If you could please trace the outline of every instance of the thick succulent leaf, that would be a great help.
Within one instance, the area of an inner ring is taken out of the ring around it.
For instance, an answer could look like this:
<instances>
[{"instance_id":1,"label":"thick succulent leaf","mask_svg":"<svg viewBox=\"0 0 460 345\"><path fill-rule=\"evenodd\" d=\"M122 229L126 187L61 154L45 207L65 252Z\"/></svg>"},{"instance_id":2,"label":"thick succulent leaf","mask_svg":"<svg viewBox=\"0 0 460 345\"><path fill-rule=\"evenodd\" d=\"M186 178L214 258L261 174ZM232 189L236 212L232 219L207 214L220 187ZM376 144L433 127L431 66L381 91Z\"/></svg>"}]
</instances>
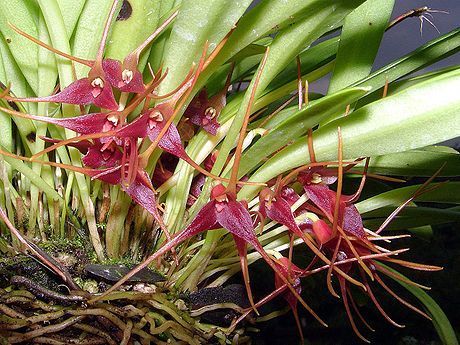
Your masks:
<instances>
[{"instance_id":1,"label":"thick succulent leaf","mask_svg":"<svg viewBox=\"0 0 460 345\"><path fill-rule=\"evenodd\" d=\"M398 206L411 197L422 185L414 185L411 186L394 189L359 202L356 205L360 213L365 213L385 207L390 206ZM425 193L416 198L415 201L419 201L456 204L460 203L460 182L450 182L446 184L441 184L435 189Z\"/></svg>"},{"instance_id":2,"label":"thick succulent leaf","mask_svg":"<svg viewBox=\"0 0 460 345\"><path fill-rule=\"evenodd\" d=\"M164 50L169 36L171 32L171 28L169 27L153 42L151 47L150 54L147 59L150 64L154 70L158 70L163 61ZM160 3L159 18L165 17L169 13L175 8L180 8L181 0L162 0Z\"/></svg>"},{"instance_id":3,"label":"thick succulent leaf","mask_svg":"<svg viewBox=\"0 0 460 345\"><path fill-rule=\"evenodd\" d=\"M68 37L71 37L72 35L86 0L57 0L60 9L64 20L67 32Z\"/></svg>"},{"instance_id":4,"label":"thick succulent leaf","mask_svg":"<svg viewBox=\"0 0 460 345\"><path fill-rule=\"evenodd\" d=\"M413 221L417 222L420 217L427 219L432 219L437 225L439 221L445 222L458 221L460 220L460 213L458 212L459 206L454 206L456 207L446 209L444 208L440 208L420 206L407 206L399 213L397 219L401 219L405 218L410 219L410 217ZM374 211L366 213L366 217L370 218L375 217L386 217L390 214L395 210L396 206L394 207L384 207ZM409 227L413 227L412 225Z\"/></svg>"},{"instance_id":5,"label":"thick succulent leaf","mask_svg":"<svg viewBox=\"0 0 460 345\"><path fill-rule=\"evenodd\" d=\"M113 1L111 0L86 0L74 32L72 43L72 54L78 57L91 60L95 58L98 50L105 22L107 18ZM89 68L83 65L75 64L76 75L78 79L87 75Z\"/></svg>"},{"instance_id":6,"label":"thick succulent leaf","mask_svg":"<svg viewBox=\"0 0 460 345\"><path fill-rule=\"evenodd\" d=\"M290 116L284 121L270 130L270 132L262 137L252 146L243 155L240 167L240 175L242 176L255 167L265 158L293 140L305 134L309 128L316 126L321 120L338 114L343 112L347 105L354 102L366 93L368 89L358 88L352 88L334 94L309 103L306 107Z\"/></svg>"},{"instance_id":7,"label":"thick succulent leaf","mask_svg":"<svg viewBox=\"0 0 460 345\"><path fill-rule=\"evenodd\" d=\"M419 228L428 225L437 225L460 221L460 207L455 207L448 209L442 209L419 207L411 207L406 210L402 211L402 215L397 217L385 227L385 231L392 231L396 230L399 231L410 230L414 228ZM367 219L364 222L366 227L372 230L377 230L386 219L386 217L379 218ZM393 209L390 208L384 209L379 213L384 213L387 217Z\"/></svg>"},{"instance_id":8,"label":"thick succulent leaf","mask_svg":"<svg viewBox=\"0 0 460 345\"><path fill-rule=\"evenodd\" d=\"M390 153L401 152L450 139L460 135L460 115L459 111L460 103L456 90L460 87L460 70L456 70L422 83L359 109L347 117L339 119L321 128L314 132L314 146L318 160L336 160L338 143L337 127L342 131L344 159L353 159L357 157L376 156ZM268 161L250 178L254 181L267 181L283 172L303 164L308 163L309 157L306 138L301 138L296 142L280 152ZM257 189L252 186L245 186L240 194L245 197L254 195ZM430 100L422 103L421 100Z\"/></svg>"},{"instance_id":9,"label":"thick succulent leaf","mask_svg":"<svg viewBox=\"0 0 460 345\"><path fill-rule=\"evenodd\" d=\"M253 55L245 58L235 63L233 70L232 77L232 82L236 82L243 79L247 75L251 73L254 69L260 62L263 56L263 51L262 54ZM216 71L205 86L209 96L211 96L221 91L225 84L226 79L230 71L231 63L228 63ZM260 47L265 50L267 48L262 46Z\"/></svg>"},{"instance_id":10,"label":"thick succulent leaf","mask_svg":"<svg viewBox=\"0 0 460 345\"><path fill-rule=\"evenodd\" d=\"M209 52L211 52L217 45L234 26L251 2L250 0L242 0L238 1L230 0L217 0L210 2L206 0L186 0L181 3L180 11L176 19L169 38L164 55L164 65L169 71L168 75L159 88L161 92L167 92L173 89L179 85L188 73L193 62L196 62L200 55L206 41L209 43Z\"/></svg>"},{"instance_id":11,"label":"thick succulent leaf","mask_svg":"<svg viewBox=\"0 0 460 345\"><path fill-rule=\"evenodd\" d=\"M300 0L285 1L281 0L274 0L270 1L261 1L240 20L237 27L230 37L225 46L207 71L204 72L205 77L214 72L219 66L232 57L248 45L265 36L276 31L284 29L290 24L303 21L305 17L314 17L326 6L338 6L338 13L343 7L342 1L337 5L337 1L311 0L310 1ZM350 1L349 6L356 6L356 1ZM311 32L309 27L306 32ZM303 40L303 34L299 36ZM296 54L299 52L289 52Z\"/></svg>"},{"instance_id":12,"label":"thick succulent leaf","mask_svg":"<svg viewBox=\"0 0 460 345\"><path fill-rule=\"evenodd\" d=\"M415 286L410 285L400 280L392 278L397 282L415 296L421 302L429 313L432 319L433 324L438 334L442 341L446 345L458 345L458 340L456 336L455 332L447 317L438 304L424 291L420 288ZM401 277L406 278L398 272L387 266L380 263L378 264L389 270Z\"/></svg>"},{"instance_id":13,"label":"thick succulent leaf","mask_svg":"<svg viewBox=\"0 0 460 345\"><path fill-rule=\"evenodd\" d=\"M31 92L25 79L11 54L3 36L0 33L0 53L2 57L1 62L4 68L4 75L0 81L5 85L12 82L12 90L16 96L27 96ZM35 126L30 120L13 117L13 120L17 125L18 130L21 136L22 140L26 147L30 148L31 144L27 139L27 134L35 132ZM11 148L13 144L13 134L11 131L11 116L5 114L2 123L2 144L6 148ZM6 102L2 101L2 106L7 106ZM25 104L25 110L29 109L28 104ZM32 109L36 109L35 105Z\"/></svg>"},{"instance_id":14,"label":"thick succulent leaf","mask_svg":"<svg viewBox=\"0 0 460 345\"><path fill-rule=\"evenodd\" d=\"M131 11L125 9L119 16L113 27L110 39L107 45L106 52L107 57L122 61L126 56L140 45L155 29L158 25L161 1L151 0L130 0L129 2Z\"/></svg>"},{"instance_id":15,"label":"thick succulent leaf","mask_svg":"<svg viewBox=\"0 0 460 345\"><path fill-rule=\"evenodd\" d=\"M370 162L369 168L369 172L385 175L408 176L432 176L444 163L445 165L438 176L456 176L460 175L460 154L455 150L450 148L440 149L433 149L433 147L411 150L404 152L389 154L373 157ZM441 146L436 147L440 148Z\"/></svg>"},{"instance_id":16,"label":"thick succulent leaf","mask_svg":"<svg viewBox=\"0 0 460 345\"><path fill-rule=\"evenodd\" d=\"M333 93L358 81L363 78L367 77L370 72L379 48L381 40L389 21L394 5L394 0L368 0L348 15L345 19L340 38L340 43L336 59L335 68L329 86L328 93Z\"/></svg>"},{"instance_id":17,"label":"thick succulent leaf","mask_svg":"<svg viewBox=\"0 0 460 345\"><path fill-rule=\"evenodd\" d=\"M30 96L30 90L27 82L15 60L10 50L5 37L0 33L0 51L2 59L1 58L4 69L4 74L0 80L4 85L8 85L8 83L11 83L11 91L18 97L25 97ZM24 108L29 109L29 105L27 103Z\"/></svg>"},{"instance_id":18,"label":"thick succulent leaf","mask_svg":"<svg viewBox=\"0 0 460 345\"><path fill-rule=\"evenodd\" d=\"M38 50L38 46L26 38L20 35L11 28L7 23L12 23L20 29L35 37L38 36L37 24L38 16L38 11L35 5L30 2L28 3L21 0L3 1L0 7L0 30L7 41L14 58L29 84L36 94L38 90L38 80L37 76L38 62L37 58Z\"/></svg>"}]
</instances>

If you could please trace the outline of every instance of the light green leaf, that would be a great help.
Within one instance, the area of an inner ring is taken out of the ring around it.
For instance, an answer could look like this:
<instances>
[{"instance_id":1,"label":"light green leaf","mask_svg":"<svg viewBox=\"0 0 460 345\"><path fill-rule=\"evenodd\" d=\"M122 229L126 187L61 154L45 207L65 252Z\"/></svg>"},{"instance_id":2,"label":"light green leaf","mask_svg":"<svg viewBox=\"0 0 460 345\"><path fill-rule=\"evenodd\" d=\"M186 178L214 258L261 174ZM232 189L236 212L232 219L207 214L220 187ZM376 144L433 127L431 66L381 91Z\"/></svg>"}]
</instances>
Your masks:
<instances>
[{"instance_id":1,"label":"light green leaf","mask_svg":"<svg viewBox=\"0 0 460 345\"><path fill-rule=\"evenodd\" d=\"M310 16L306 16L299 22L286 29L277 35L270 46L265 66L259 82L255 97L257 98L276 75L307 46L327 31L332 26L333 26L363 1L334 1L333 3L329 1L322 1L320 4L315 2L314 9ZM228 154L233 147L240 130L249 101L254 83L254 79L246 92L246 93L229 131L222 145L219 156L211 171L216 174L220 172Z\"/></svg>"},{"instance_id":2,"label":"light green leaf","mask_svg":"<svg viewBox=\"0 0 460 345\"><path fill-rule=\"evenodd\" d=\"M167 41L170 35L171 29L169 26L158 38L158 39L154 41L151 47L150 54L148 57L148 62L152 65L153 70L157 70L160 66L163 61L164 50ZM174 8L180 8L181 0L163 0L161 1L159 17L164 17L168 13Z\"/></svg>"},{"instance_id":3,"label":"light green leaf","mask_svg":"<svg viewBox=\"0 0 460 345\"><path fill-rule=\"evenodd\" d=\"M20 172L26 176L31 182L46 194L49 199L54 200L62 200L61 196L57 193L55 189L49 185L37 174L28 166L23 162L15 158L10 157L6 156L3 156L3 159L14 169ZM4 150L6 148L0 148Z\"/></svg>"},{"instance_id":4,"label":"light green leaf","mask_svg":"<svg viewBox=\"0 0 460 345\"><path fill-rule=\"evenodd\" d=\"M452 149L449 151L435 151L427 148L425 149L419 149L373 157L370 162L369 168L369 172L385 175L410 176L432 176L441 166L445 165L441 171L439 176L456 176L460 175L460 154L456 151Z\"/></svg>"},{"instance_id":5,"label":"light green leaf","mask_svg":"<svg viewBox=\"0 0 460 345\"><path fill-rule=\"evenodd\" d=\"M345 19L340 38L340 43L336 59L335 68L329 86L329 93L335 92L356 82L365 77L370 73L384 33L389 21L394 5L394 0L368 0L348 15Z\"/></svg>"},{"instance_id":6,"label":"light green leaf","mask_svg":"<svg viewBox=\"0 0 460 345\"><path fill-rule=\"evenodd\" d=\"M37 77L38 61L37 62L38 47L35 43L15 32L9 25L9 22L34 37L38 36L37 24L38 16L38 12L34 6L30 3L25 2L21 0L10 0L6 1L2 1L0 7L0 30L7 42L13 56L26 79L34 92L37 93L38 89L38 81Z\"/></svg>"},{"instance_id":7,"label":"light green leaf","mask_svg":"<svg viewBox=\"0 0 460 345\"><path fill-rule=\"evenodd\" d=\"M309 103L307 107L294 113L281 123L269 131L269 133L262 137L251 147L246 151L242 157L239 173L242 176L258 165L263 160L271 154L298 137L305 134L309 128L313 128L323 119L341 113L347 105L355 101L365 94L369 90L360 88L352 88L334 94Z\"/></svg>"},{"instance_id":8,"label":"light green leaf","mask_svg":"<svg viewBox=\"0 0 460 345\"><path fill-rule=\"evenodd\" d=\"M61 12L56 0L38 0L39 5L40 5L53 47L63 52L68 53L70 52L69 40ZM56 60L58 69L60 86L63 88L67 86L73 82L72 67L71 61L68 60L60 56L56 56Z\"/></svg>"},{"instance_id":9,"label":"light green leaf","mask_svg":"<svg viewBox=\"0 0 460 345\"><path fill-rule=\"evenodd\" d=\"M71 37L72 35L86 0L57 0L60 10L64 19L68 37Z\"/></svg>"},{"instance_id":10,"label":"light green leaf","mask_svg":"<svg viewBox=\"0 0 460 345\"><path fill-rule=\"evenodd\" d=\"M161 85L161 93L170 91L180 84L192 67L192 63L197 61L207 40L209 44L209 48L208 53L212 51L234 26L251 2L250 0L216 0L211 2L207 0L184 0L181 5L179 14L175 21L167 43L164 55L164 65L169 71L168 75Z\"/></svg>"},{"instance_id":11,"label":"light green leaf","mask_svg":"<svg viewBox=\"0 0 460 345\"><path fill-rule=\"evenodd\" d=\"M114 23L111 35L106 48L106 56L115 59L122 61L125 57L140 45L155 29L158 25L159 15L161 3L155 0L132 0L128 2L131 5L132 11L131 15L127 18L123 20L118 20Z\"/></svg>"},{"instance_id":12,"label":"light green leaf","mask_svg":"<svg viewBox=\"0 0 460 345\"><path fill-rule=\"evenodd\" d=\"M89 60L95 59L100 43L100 41L104 27L106 21L113 1L111 0L86 0L75 30L72 42L72 55ZM76 75L78 79L87 76L89 68L83 65L75 64Z\"/></svg>"},{"instance_id":13,"label":"light green leaf","mask_svg":"<svg viewBox=\"0 0 460 345\"><path fill-rule=\"evenodd\" d=\"M352 86L367 86L371 87L375 90L384 86L387 81L390 83L400 78L447 57L454 54L460 50L460 27L446 34L427 43L414 51L395 61L376 71L367 77Z\"/></svg>"},{"instance_id":14,"label":"light green leaf","mask_svg":"<svg viewBox=\"0 0 460 345\"><path fill-rule=\"evenodd\" d=\"M40 46L38 53L38 60L39 64L38 69L38 84L39 86L37 96L46 96L50 95L55 87L58 74L57 71L55 55L51 52L41 47ZM38 31L39 31L38 38L43 42L47 44L51 44L50 39L44 19L41 12L39 16Z\"/></svg>"},{"instance_id":15,"label":"light green leaf","mask_svg":"<svg viewBox=\"0 0 460 345\"><path fill-rule=\"evenodd\" d=\"M299 54L302 74L323 66L334 60L339 44L339 37L334 37L318 44L310 48L306 49ZM297 61L293 60L275 77L268 87L268 89L274 89L294 80L297 80Z\"/></svg>"}]
</instances>

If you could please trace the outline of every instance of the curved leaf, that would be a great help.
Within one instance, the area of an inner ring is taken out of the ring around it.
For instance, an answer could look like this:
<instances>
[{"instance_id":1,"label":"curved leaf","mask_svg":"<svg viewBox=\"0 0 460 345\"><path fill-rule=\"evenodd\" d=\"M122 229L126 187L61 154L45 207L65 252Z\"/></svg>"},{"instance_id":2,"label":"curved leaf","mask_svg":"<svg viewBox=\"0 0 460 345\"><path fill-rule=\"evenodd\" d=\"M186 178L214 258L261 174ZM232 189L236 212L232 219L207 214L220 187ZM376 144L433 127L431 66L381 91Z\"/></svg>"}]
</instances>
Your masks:
<instances>
[{"instance_id":1,"label":"curved leaf","mask_svg":"<svg viewBox=\"0 0 460 345\"><path fill-rule=\"evenodd\" d=\"M391 190L364 200L356 204L356 206L361 214L369 212L388 206L398 206L410 198L421 185L414 185ZM415 201L419 201L443 203L452 203L456 204L460 203L459 194L460 196L460 182L448 182L450 183L438 185L438 188L420 195Z\"/></svg>"},{"instance_id":2,"label":"curved leaf","mask_svg":"<svg viewBox=\"0 0 460 345\"><path fill-rule=\"evenodd\" d=\"M383 175L404 176L432 176L444 163L445 165L438 176L456 176L460 175L460 154L456 151L452 149L448 151L434 151L430 148L411 150L404 152L394 153L373 157L370 162L369 168L369 172Z\"/></svg>"},{"instance_id":3,"label":"curved leaf","mask_svg":"<svg viewBox=\"0 0 460 345\"><path fill-rule=\"evenodd\" d=\"M366 86L371 87L375 90L384 86L387 81L390 83L397 79L398 79L425 67L458 52L460 49L460 27L450 32L425 44L414 51L397 60L374 72L366 78L353 84L353 86Z\"/></svg>"},{"instance_id":4,"label":"curved leaf","mask_svg":"<svg viewBox=\"0 0 460 345\"><path fill-rule=\"evenodd\" d=\"M72 55L85 59L94 59L98 50L104 26L110 10L113 0L86 0L82 11L77 23L72 41ZM81 78L87 75L89 68L86 66L79 64L75 64L76 76L77 78Z\"/></svg>"},{"instance_id":5,"label":"curved leaf","mask_svg":"<svg viewBox=\"0 0 460 345\"><path fill-rule=\"evenodd\" d=\"M343 110L347 105L355 101L365 94L369 90L361 88L352 88L334 94L309 103L308 106L301 110L296 112L290 116L284 121L276 126L260 139L243 154L239 171L239 175L242 176L258 165L261 161L291 141L306 133L309 128L313 128L323 119L343 112Z\"/></svg>"},{"instance_id":6,"label":"curved leaf","mask_svg":"<svg viewBox=\"0 0 460 345\"><path fill-rule=\"evenodd\" d=\"M361 0L351 1L323 1L320 3L313 2L311 5L315 11L290 27L279 33L273 41L267 56L265 67L262 74L261 74L255 97L259 96L270 82L297 54L327 31L331 27L341 20L352 10L362 2ZM222 145L219 156L213 168L212 172L216 174L220 172L228 154L232 148L239 133L250 98L253 86L253 80L248 88L230 129Z\"/></svg>"},{"instance_id":7,"label":"curved leaf","mask_svg":"<svg viewBox=\"0 0 460 345\"><path fill-rule=\"evenodd\" d=\"M71 37L73 33L78 20L81 13L86 0L58 0L58 4L62 14L63 15L66 28L68 37Z\"/></svg>"}]
</instances>

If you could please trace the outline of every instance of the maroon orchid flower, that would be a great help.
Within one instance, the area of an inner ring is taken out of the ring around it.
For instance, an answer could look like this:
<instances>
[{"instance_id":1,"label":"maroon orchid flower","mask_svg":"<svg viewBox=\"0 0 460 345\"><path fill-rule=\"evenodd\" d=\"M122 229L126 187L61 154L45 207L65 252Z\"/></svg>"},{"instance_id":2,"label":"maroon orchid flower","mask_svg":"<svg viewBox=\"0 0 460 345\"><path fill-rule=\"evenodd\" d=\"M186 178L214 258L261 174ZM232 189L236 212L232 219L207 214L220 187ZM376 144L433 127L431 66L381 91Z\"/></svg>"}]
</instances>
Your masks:
<instances>
[{"instance_id":1,"label":"maroon orchid flower","mask_svg":"<svg viewBox=\"0 0 460 345\"><path fill-rule=\"evenodd\" d=\"M161 25L135 50L126 57L123 63L119 61L111 59L103 59L104 48L107 40L108 32L118 4L119 0L114 0L110 13L105 25L97 56L95 60L87 60L75 57L60 51L42 42L17 28L12 25L11 26L16 32L37 44L57 54L76 62L91 67L87 77L79 79L72 83L57 94L45 97L31 98L17 98L7 97L8 100L27 102L47 102L66 103L80 105L84 105L93 104L101 108L112 110L118 110L118 105L113 95L112 86L123 92L138 93L142 93L145 89L141 73L137 69L140 53L144 50L146 46L152 42L177 15L177 10Z\"/></svg>"},{"instance_id":2,"label":"maroon orchid flower","mask_svg":"<svg viewBox=\"0 0 460 345\"><path fill-rule=\"evenodd\" d=\"M342 227L345 232L363 240L366 239L366 234L364 230L361 217L356 207L352 204L347 204L347 196L341 196L339 200L339 205L338 224ZM336 203L337 193L325 185L305 185L304 189L311 202L316 206L327 216L330 221L333 221L334 217L334 212Z\"/></svg>"},{"instance_id":3,"label":"maroon orchid flower","mask_svg":"<svg viewBox=\"0 0 460 345\"><path fill-rule=\"evenodd\" d=\"M184 115L188 117L191 123L201 127L210 134L216 135L220 125L217 121L217 118L226 104L226 95L231 82L231 79L234 65L232 64L223 89L218 93L210 98L208 98L206 89L203 89L192 101L185 112Z\"/></svg>"},{"instance_id":4,"label":"maroon orchid flower","mask_svg":"<svg viewBox=\"0 0 460 345\"><path fill-rule=\"evenodd\" d=\"M145 89L142 76L138 69L140 55L145 48L175 19L179 11L176 11L164 21L144 42L126 57L122 64L119 60L107 59L103 60L102 66L109 82L112 86L123 92L136 93L142 93Z\"/></svg>"},{"instance_id":5,"label":"maroon orchid flower","mask_svg":"<svg viewBox=\"0 0 460 345\"><path fill-rule=\"evenodd\" d=\"M279 270L273 261L265 251L255 235L253 223L245 202L237 201L236 196L228 191L223 185L219 184L212 189L211 196L211 201L204 205L189 225L182 231L169 241L155 253L109 289L103 294L106 294L116 289L132 276L152 262L187 239L208 230L224 228L230 232L233 236L240 259L244 279L249 299L252 306L254 303L250 287L247 260L247 243L251 244L254 248L278 275L280 280L287 284L291 292L302 304L309 312L323 324L325 324L308 305L303 300L295 289L291 285L288 280ZM100 296L92 300L95 301L103 296Z\"/></svg>"},{"instance_id":6,"label":"maroon orchid flower","mask_svg":"<svg viewBox=\"0 0 460 345\"><path fill-rule=\"evenodd\" d=\"M90 302L96 301L120 286L133 275L170 250L174 248L187 239L200 233L209 230L224 228L228 230L233 236L240 259L243 275L250 302L254 306L252 295L249 283L249 277L247 265L247 243L251 244L254 248L277 274L280 278L288 287L292 293L302 304L307 310L323 324L325 324L305 302L291 285L265 251L259 242L254 232L254 226L250 214L248 210L246 201L237 201L236 196L238 169L241 156L243 141L249 118L251 108L254 101L255 91L268 54L268 48L267 53L262 61L261 66L257 75L245 116L235 153L235 158L229 183L227 188L220 184L216 186L212 189L210 201L203 206L186 228L169 241L155 253L148 258L120 280L102 295L95 298ZM156 138L157 143L161 140Z\"/></svg>"},{"instance_id":7,"label":"maroon orchid flower","mask_svg":"<svg viewBox=\"0 0 460 345\"><path fill-rule=\"evenodd\" d=\"M259 198L259 211L263 217L267 216L271 219L287 227L290 231L289 235L292 236L294 235L300 237L303 241L317 257L327 264L339 274L343 278L358 286L364 286L359 282L350 276L340 268L332 266L331 260L330 260L317 248L312 239L307 233L301 230L295 219L291 209L291 205L288 199L283 198L282 193L278 192L277 196L271 189L266 188L261 191ZM288 190L284 193L287 198L296 199L292 195L292 191ZM330 291L333 295L338 296L332 288L328 279L328 286ZM312 222L313 229L315 229L317 221Z\"/></svg>"},{"instance_id":8,"label":"maroon orchid flower","mask_svg":"<svg viewBox=\"0 0 460 345\"><path fill-rule=\"evenodd\" d=\"M376 281L382 287L392 296L403 305L423 316L430 319L428 315L399 296L386 285L380 276L379 272L395 279L403 281L408 284L424 288L426 287L413 282L394 273L383 266L376 260L380 260L396 264L413 269L435 271L441 269L440 267L426 265L390 258L407 250L403 249L397 251L373 252L367 247L359 242L352 247L345 241L343 241L341 236L336 236L324 245L324 249L336 257L335 264L339 262L344 264L339 265L348 275L357 272L361 278L365 287L365 292L368 296L379 312L388 322L397 327L404 327L391 319L385 311L375 296L368 280L366 273L361 265L356 265L355 251L361 259L372 273L372 280ZM350 323L356 335L365 342L369 342L360 332L355 322L351 311L350 304L358 317L367 328L372 329L361 314L354 300L349 288L349 284L342 276L337 276L343 303Z\"/></svg>"},{"instance_id":9,"label":"maroon orchid flower","mask_svg":"<svg viewBox=\"0 0 460 345\"><path fill-rule=\"evenodd\" d=\"M49 102L66 103L80 105L84 105L93 104L101 108L116 110L118 105L114 97L111 85L108 82L102 64L104 49L108 34L111 22L116 10L118 0L115 0L112 5L109 16L106 22L96 59L92 61L76 58L65 53L59 51L38 40L24 32L12 26L14 30L23 36L31 40L41 46L55 53L82 64L87 65L90 69L88 77L79 79L72 83L61 91L54 95L45 97L13 99L12 100L24 102Z\"/></svg>"}]
</instances>

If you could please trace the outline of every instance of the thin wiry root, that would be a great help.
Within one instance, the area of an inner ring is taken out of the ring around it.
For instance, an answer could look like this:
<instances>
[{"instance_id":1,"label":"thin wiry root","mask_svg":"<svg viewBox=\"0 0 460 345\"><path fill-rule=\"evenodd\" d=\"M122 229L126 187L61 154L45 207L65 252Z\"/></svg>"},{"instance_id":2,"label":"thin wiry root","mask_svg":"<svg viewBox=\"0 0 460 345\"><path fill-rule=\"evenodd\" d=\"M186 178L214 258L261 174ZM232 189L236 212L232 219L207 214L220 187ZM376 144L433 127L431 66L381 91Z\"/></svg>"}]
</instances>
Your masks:
<instances>
[{"instance_id":1,"label":"thin wiry root","mask_svg":"<svg viewBox=\"0 0 460 345\"><path fill-rule=\"evenodd\" d=\"M86 316L73 316L60 323L53 325L42 327L36 330L31 331L23 334L16 334L7 338L9 344L14 344L23 342L45 334L53 333L61 331L66 328L84 319Z\"/></svg>"}]
</instances>

